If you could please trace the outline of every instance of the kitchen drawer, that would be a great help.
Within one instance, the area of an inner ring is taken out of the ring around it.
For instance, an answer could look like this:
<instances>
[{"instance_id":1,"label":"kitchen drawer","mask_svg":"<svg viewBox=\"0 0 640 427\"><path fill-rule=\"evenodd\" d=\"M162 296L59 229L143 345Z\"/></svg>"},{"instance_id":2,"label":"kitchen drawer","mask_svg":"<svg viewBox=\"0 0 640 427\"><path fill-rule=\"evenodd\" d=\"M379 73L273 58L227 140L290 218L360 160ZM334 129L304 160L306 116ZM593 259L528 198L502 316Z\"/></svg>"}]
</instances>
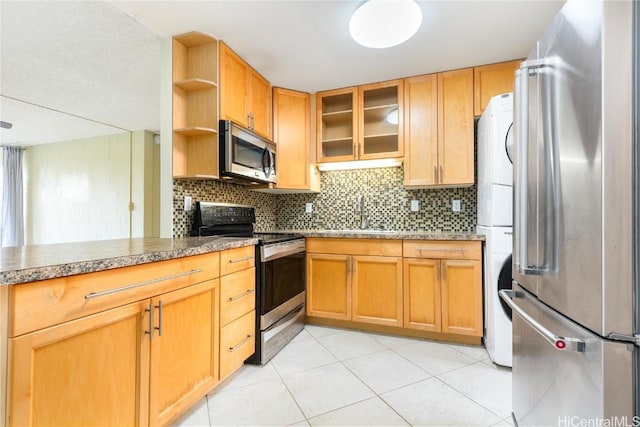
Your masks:
<instances>
[{"instance_id":1,"label":"kitchen drawer","mask_svg":"<svg viewBox=\"0 0 640 427\"><path fill-rule=\"evenodd\" d=\"M408 258L451 259L468 260L481 260L481 241L435 241L405 240L403 243L403 257Z\"/></svg>"},{"instance_id":2,"label":"kitchen drawer","mask_svg":"<svg viewBox=\"0 0 640 427\"><path fill-rule=\"evenodd\" d=\"M253 310L222 328L220 335L220 379L224 378L233 372L243 364L245 360L255 352L255 310Z\"/></svg>"},{"instance_id":3,"label":"kitchen drawer","mask_svg":"<svg viewBox=\"0 0 640 427\"><path fill-rule=\"evenodd\" d=\"M254 246L248 246L244 247L226 250L220 253L220 275L222 276L246 269L254 267L255 263L254 250Z\"/></svg>"},{"instance_id":4,"label":"kitchen drawer","mask_svg":"<svg viewBox=\"0 0 640 427\"><path fill-rule=\"evenodd\" d=\"M333 238L306 238L306 253L340 254L353 255L386 256L402 256L402 240L372 239L355 239Z\"/></svg>"},{"instance_id":5,"label":"kitchen drawer","mask_svg":"<svg viewBox=\"0 0 640 427\"><path fill-rule=\"evenodd\" d=\"M102 271L17 285L13 285L10 290L10 336L13 337L119 306L218 277L219 273L219 253L217 252Z\"/></svg>"},{"instance_id":6,"label":"kitchen drawer","mask_svg":"<svg viewBox=\"0 0 640 427\"><path fill-rule=\"evenodd\" d=\"M224 276L221 279L220 324L223 326L254 309L256 300L255 289L255 268L248 269Z\"/></svg>"}]
</instances>

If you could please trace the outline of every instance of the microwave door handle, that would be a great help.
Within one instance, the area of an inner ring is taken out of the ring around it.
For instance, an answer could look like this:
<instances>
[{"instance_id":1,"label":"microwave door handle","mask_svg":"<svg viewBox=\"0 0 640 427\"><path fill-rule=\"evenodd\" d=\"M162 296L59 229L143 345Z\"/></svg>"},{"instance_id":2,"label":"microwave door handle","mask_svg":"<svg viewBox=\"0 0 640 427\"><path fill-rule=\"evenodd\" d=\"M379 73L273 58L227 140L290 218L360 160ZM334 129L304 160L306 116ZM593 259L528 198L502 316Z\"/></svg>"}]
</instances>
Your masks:
<instances>
[{"instance_id":1,"label":"microwave door handle","mask_svg":"<svg viewBox=\"0 0 640 427\"><path fill-rule=\"evenodd\" d=\"M262 157L262 168L264 175L265 173L265 178L268 178L269 174L270 162L265 162L265 158L269 158L270 160L268 148L267 150L266 146L263 150Z\"/></svg>"},{"instance_id":2,"label":"microwave door handle","mask_svg":"<svg viewBox=\"0 0 640 427\"><path fill-rule=\"evenodd\" d=\"M268 177L269 176L273 175L275 172L275 160L274 153L270 151L269 152L270 164L269 173Z\"/></svg>"}]
</instances>

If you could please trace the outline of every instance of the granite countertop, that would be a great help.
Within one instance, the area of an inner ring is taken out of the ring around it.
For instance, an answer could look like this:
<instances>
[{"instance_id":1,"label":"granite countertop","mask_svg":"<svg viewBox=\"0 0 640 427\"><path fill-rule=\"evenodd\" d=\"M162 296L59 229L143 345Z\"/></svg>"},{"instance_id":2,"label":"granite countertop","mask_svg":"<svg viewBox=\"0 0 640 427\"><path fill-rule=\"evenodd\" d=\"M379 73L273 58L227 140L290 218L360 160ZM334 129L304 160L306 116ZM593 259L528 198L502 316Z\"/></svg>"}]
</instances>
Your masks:
<instances>
[{"instance_id":1,"label":"granite countertop","mask_svg":"<svg viewBox=\"0 0 640 427\"><path fill-rule=\"evenodd\" d=\"M441 232L402 231L390 231L374 230L369 230L279 230L276 232L300 234L307 237L344 238L390 239L421 240L458 240L462 241L473 240L485 241L485 236L481 234L473 233Z\"/></svg>"},{"instance_id":2,"label":"granite countertop","mask_svg":"<svg viewBox=\"0 0 640 427\"><path fill-rule=\"evenodd\" d=\"M162 238L140 238L41 245L0 248L0 286L23 283L98 271L213 252L256 244L259 239L251 238L223 237L189 237L180 239Z\"/></svg>"}]
</instances>

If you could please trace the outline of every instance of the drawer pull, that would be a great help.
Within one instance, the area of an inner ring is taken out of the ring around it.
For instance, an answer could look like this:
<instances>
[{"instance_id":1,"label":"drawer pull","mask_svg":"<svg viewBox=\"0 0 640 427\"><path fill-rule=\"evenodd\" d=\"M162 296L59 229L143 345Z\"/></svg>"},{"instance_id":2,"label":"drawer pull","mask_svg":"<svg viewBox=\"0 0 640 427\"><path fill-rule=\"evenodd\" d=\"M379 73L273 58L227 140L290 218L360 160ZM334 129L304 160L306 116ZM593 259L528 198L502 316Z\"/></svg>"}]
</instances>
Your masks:
<instances>
[{"instance_id":1,"label":"drawer pull","mask_svg":"<svg viewBox=\"0 0 640 427\"><path fill-rule=\"evenodd\" d=\"M228 301L233 302L246 296L256 291L254 289L250 289L236 296L232 297L230 297Z\"/></svg>"},{"instance_id":2,"label":"drawer pull","mask_svg":"<svg viewBox=\"0 0 640 427\"><path fill-rule=\"evenodd\" d=\"M156 283L177 278L197 273L204 271L200 269L196 269L185 272L146 281L109 290L98 292L93 292L84 296L87 300L116 293L131 289Z\"/></svg>"},{"instance_id":3,"label":"drawer pull","mask_svg":"<svg viewBox=\"0 0 640 427\"><path fill-rule=\"evenodd\" d=\"M444 249L440 248L436 249L432 248L416 248L417 251L421 252L425 251L426 252L457 252L464 253L466 249Z\"/></svg>"},{"instance_id":4,"label":"drawer pull","mask_svg":"<svg viewBox=\"0 0 640 427\"><path fill-rule=\"evenodd\" d=\"M229 263L236 263L253 259L255 257L251 256L250 256L242 258L233 260L229 260Z\"/></svg>"},{"instance_id":5,"label":"drawer pull","mask_svg":"<svg viewBox=\"0 0 640 427\"><path fill-rule=\"evenodd\" d=\"M247 337L233 347L229 347L229 352L232 353L239 349L241 347L252 339L253 335L247 335Z\"/></svg>"}]
</instances>

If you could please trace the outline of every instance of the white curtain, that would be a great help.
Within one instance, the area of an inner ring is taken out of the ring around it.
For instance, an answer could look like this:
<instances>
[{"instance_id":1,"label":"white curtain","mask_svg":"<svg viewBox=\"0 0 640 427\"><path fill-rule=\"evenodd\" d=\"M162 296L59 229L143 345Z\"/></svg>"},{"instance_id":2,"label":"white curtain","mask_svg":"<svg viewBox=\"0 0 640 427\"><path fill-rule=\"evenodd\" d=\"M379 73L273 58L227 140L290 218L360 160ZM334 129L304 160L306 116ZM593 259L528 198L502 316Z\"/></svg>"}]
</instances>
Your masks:
<instances>
[{"instance_id":1,"label":"white curtain","mask_svg":"<svg viewBox=\"0 0 640 427\"><path fill-rule=\"evenodd\" d=\"M0 240L1 246L20 246L24 244L23 172L22 163L24 149L20 147L10 146L3 146L3 157L2 178L3 182L2 201L2 207L0 229Z\"/></svg>"}]
</instances>

